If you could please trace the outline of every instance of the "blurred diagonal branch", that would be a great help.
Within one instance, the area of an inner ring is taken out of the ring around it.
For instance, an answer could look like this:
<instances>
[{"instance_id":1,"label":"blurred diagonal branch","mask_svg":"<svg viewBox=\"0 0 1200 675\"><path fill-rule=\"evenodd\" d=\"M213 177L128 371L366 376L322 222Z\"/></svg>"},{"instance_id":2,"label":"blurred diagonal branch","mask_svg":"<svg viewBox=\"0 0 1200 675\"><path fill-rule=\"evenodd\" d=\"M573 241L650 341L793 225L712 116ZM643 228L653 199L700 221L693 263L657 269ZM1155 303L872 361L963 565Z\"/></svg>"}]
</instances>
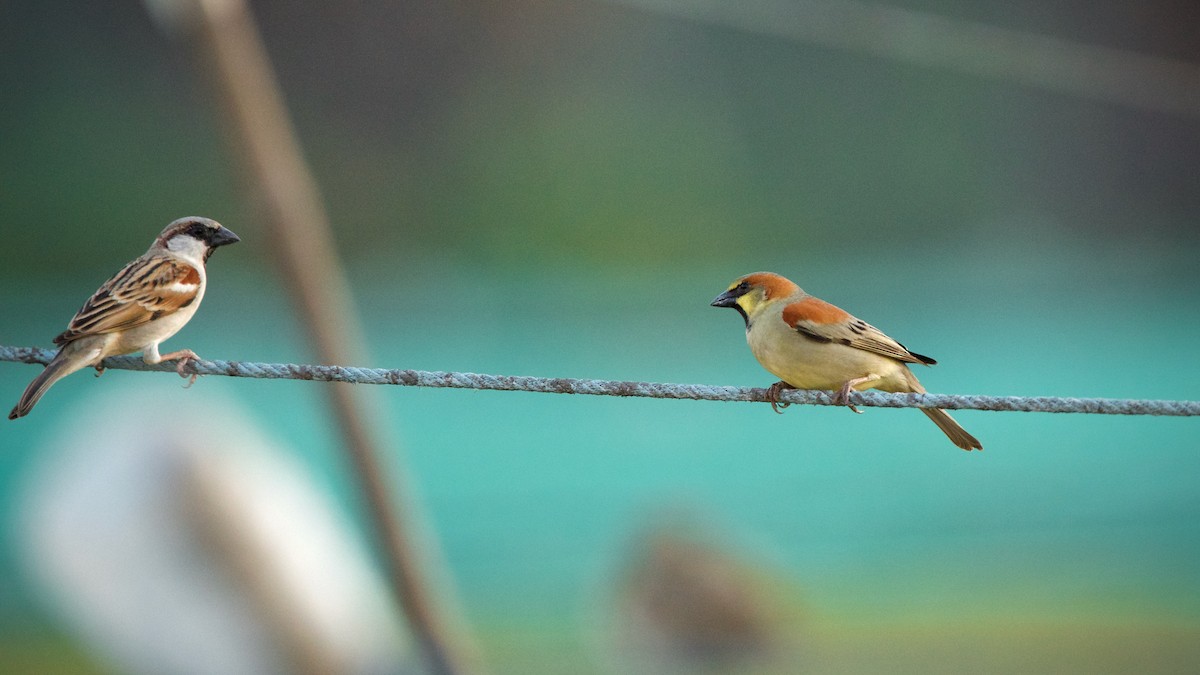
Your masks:
<instances>
[{"instance_id":1,"label":"blurred diagonal branch","mask_svg":"<svg viewBox=\"0 0 1200 675\"><path fill-rule=\"evenodd\" d=\"M274 253L298 312L300 325L307 331L320 362L335 363L356 358L364 351L348 285L335 250L330 224L315 182L303 158L268 57L244 0L154 0L150 6L157 15L176 19L194 45L225 108L235 148L247 163L270 239L266 248ZM462 673L468 668L462 641L451 636L444 613L434 597L421 553L415 545L414 523L401 517L397 504L408 504L403 494L393 496L394 483L387 480L379 460L381 444L360 391L343 384L325 389L366 500L371 521L388 569L393 595L405 614L428 666L436 673Z\"/></svg>"},{"instance_id":2,"label":"blurred diagonal branch","mask_svg":"<svg viewBox=\"0 0 1200 675\"><path fill-rule=\"evenodd\" d=\"M1188 116L1200 116L1200 64L1088 44L887 5L853 0L746 0L738 3L719 0L606 0L613 3L675 17L885 58L917 65L1001 79L1019 84L1138 108Z\"/></svg>"},{"instance_id":3,"label":"blurred diagonal branch","mask_svg":"<svg viewBox=\"0 0 1200 675\"><path fill-rule=\"evenodd\" d=\"M741 402L769 402L766 388L589 379L494 375L462 372L429 371L208 360L190 361L183 371L190 373L264 379L283 379L366 384L631 397ZM1041 397L895 393L865 391L850 393L850 402L855 405L896 408L932 407L961 410L1175 416L1200 416L1200 401L1058 397ZM812 405L841 406L831 391L809 390L783 390L779 402ZM36 348L0 346L0 361L16 361L46 364L54 357L55 350ZM139 357L116 357L103 360L106 368L146 371L177 372L174 363L146 364Z\"/></svg>"}]
</instances>

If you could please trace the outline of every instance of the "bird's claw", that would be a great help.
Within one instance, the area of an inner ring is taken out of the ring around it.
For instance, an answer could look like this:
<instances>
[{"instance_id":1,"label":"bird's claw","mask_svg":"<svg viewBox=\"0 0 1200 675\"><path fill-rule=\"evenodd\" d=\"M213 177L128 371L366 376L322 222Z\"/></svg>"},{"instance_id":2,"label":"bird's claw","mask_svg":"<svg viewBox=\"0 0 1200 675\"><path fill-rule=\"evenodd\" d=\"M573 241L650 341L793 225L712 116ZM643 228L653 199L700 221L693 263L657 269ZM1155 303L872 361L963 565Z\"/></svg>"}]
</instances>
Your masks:
<instances>
[{"instance_id":1,"label":"bird's claw","mask_svg":"<svg viewBox=\"0 0 1200 675\"><path fill-rule=\"evenodd\" d=\"M771 385L767 390L766 398L775 413L782 414L782 411L791 405L791 402L783 402L779 400L780 393L785 389L790 389L794 388L782 381L780 381Z\"/></svg>"},{"instance_id":2,"label":"bird's claw","mask_svg":"<svg viewBox=\"0 0 1200 675\"><path fill-rule=\"evenodd\" d=\"M177 374L182 378L187 378L188 382L183 388L190 388L196 381L200 374L194 372L190 373L184 372L187 367L199 359L194 355L185 355L177 360L176 369Z\"/></svg>"},{"instance_id":3,"label":"bird's claw","mask_svg":"<svg viewBox=\"0 0 1200 675\"><path fill-rule=\"evenodd\" d=\"M845 406L849 408L853 412L857 414L862 414L862 411L849 402L849 397L851 389L849 381L848 382L833 394L832 401L834 405Z\"/></svg>"},{"instance_id":4,"label":"bird's claw","mask_svg":"<svg viewBox=\"0 0 1200 675\"><path fill-rule=\"evenodd\" d=\"M104 374L106 368L100 364L94 365L95 373L95 377L99 377Z\"/></svg>"}]
</instances>

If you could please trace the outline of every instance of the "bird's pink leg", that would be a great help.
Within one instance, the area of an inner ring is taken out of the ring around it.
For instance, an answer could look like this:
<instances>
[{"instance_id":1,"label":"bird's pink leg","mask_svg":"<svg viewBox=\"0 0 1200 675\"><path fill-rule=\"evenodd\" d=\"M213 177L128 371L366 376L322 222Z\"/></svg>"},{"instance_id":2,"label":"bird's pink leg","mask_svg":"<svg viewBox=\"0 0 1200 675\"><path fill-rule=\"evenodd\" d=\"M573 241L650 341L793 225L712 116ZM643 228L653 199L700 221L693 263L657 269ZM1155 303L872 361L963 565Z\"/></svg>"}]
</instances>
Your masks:
<instances>
[{"instance_id":1,"label":"bird's pink leg","mask_svg":"<svg viewBox=\"0 0 1200 675\"><path fill-rule=\"evenodd\" d=\"M183 372L189 362L199 360L198 354L188 349L183 349L166 354L161 356L160 361L173 360L177 360L176 370L180 377L186 378L190 378L187 387L193 386L199 374L190 374Z\"/></svg>"},{"instance_id":2,"label":"bird's pink leg","mask_svg":"<svg viewBox=\"0 0 1200 675\"><path fill-rule=\"evenodd\" d=\"M851 379L844 383L840 389L836 391L833 397L833 403L836 405L844 405L850 408L854 412L862 415L862 411L855 406L849 403L849 395L853 388L863 383L876 381L882 379L879 375L873 373L862 377Z\"/></svg>"}]
</instances>

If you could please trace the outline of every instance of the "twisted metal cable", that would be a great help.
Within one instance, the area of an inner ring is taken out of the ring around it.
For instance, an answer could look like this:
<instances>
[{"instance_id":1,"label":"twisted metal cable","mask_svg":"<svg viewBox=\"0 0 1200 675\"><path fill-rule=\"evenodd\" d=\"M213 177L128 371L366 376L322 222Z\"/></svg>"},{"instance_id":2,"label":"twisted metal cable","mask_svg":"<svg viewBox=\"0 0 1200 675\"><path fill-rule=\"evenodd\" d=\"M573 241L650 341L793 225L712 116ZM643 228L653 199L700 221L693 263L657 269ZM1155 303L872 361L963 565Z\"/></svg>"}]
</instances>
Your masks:
<instances>
[{"instance_id":1,"label":"twisted metal cable","mask_svg":"<svg viewBox=\"0 0 1200 675\"><path fill-rule=\"evenodd\" d=\"M271 379L308 380L367 384L591 395L723 401L768 402L766 388L523 376L493 375L476 373L232 361L200 359L185 366L184 371L189 374ZM1200 401L1186 401L1053 397L1034 397L867 392L851 392L850 403L860 406L903 408L938 408L964 410L1175 416L1200 416ZM45 365L55 356L55 350L32 347L0 346L0 360ZM105 359L104 368L140 371L176 372L175 362L147 365L136 355ZM833 392L810 390L784 390L780 402L810 405L834 405Z\"/></svg>"}]
</instances>

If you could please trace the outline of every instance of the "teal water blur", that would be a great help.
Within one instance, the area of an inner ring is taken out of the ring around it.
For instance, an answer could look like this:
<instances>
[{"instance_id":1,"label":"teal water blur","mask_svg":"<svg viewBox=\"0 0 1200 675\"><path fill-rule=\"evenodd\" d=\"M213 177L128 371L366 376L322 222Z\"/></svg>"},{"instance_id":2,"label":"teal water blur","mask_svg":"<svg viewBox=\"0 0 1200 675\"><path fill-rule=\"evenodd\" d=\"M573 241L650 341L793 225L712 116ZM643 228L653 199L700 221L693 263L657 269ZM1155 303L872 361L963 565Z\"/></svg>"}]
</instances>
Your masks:
<instances>
[{"instance_id":1,"label":"teal water blur","mask_svg":"<svg viewBox=\"0 0 1200 675\"><path fill-rule=\"evenodd\" d=\"M396 472L404 462L434 528L469 621L483 636L517 651L517 669L550 667L559 658L586 659L589 651L579 644L644 530L666 514L683 512L723 533L791 586L818 634L824 625L951 626L955 625L1107 627L1193 627L1200 623L1200 501L1193 485L1200 463L1195 426L1189 419L962 412L958 419L986 444L984 453L961 453L913 411L869 410L862 417L837 409L793 408L778 417L763 405L617 399L516 393L382 388L373 392L404 452L387 462ZM426 260L400 265L404 281L380 283L396 266L359 270L359 294L377 366L519 374L761 385L769 381L747 353L738 316L706 306L731 274L687 271L662 280L654 269L615 277L584 269L486 277L451 262ZM920 374L932 391L1189 398L1191 383L1172 375L1189 354L1200 320L1189 298L1161 294L1149 303L1136 286L1070 295L1070 302L1025 313L1018 332L1003 297L982 304L965 292L947 293L934 311L912 311L929 305L922 278L899 278L883 290L868 274L844 278L828 262L796 270L814 291L839 300L942 362ZM175 339L201 352L236 359L305 360L282 299L255 294L241 279L224 281L216 258L213 291L202 316ZM258 423L295 449L353 512L356 503L312 383L203 380L197 385L233 396ZM178 388L175 378L113 372L98 380L84 376L63 382L29 419L5 427L5 496L17 495L21 468L71 411L114 378L141 378L137 386ZM18 580L11 534L3 540L6 623L25 615L32 600ZM1112 327L1111 303L1123 293L1138 322L1160 326L1155 349ZM71 293L33 298L5 294L4 305L32 315L39 304L70 308ZM2 393L14 399L31 367L9 364Z\"/></svg>"}]
</instances>

